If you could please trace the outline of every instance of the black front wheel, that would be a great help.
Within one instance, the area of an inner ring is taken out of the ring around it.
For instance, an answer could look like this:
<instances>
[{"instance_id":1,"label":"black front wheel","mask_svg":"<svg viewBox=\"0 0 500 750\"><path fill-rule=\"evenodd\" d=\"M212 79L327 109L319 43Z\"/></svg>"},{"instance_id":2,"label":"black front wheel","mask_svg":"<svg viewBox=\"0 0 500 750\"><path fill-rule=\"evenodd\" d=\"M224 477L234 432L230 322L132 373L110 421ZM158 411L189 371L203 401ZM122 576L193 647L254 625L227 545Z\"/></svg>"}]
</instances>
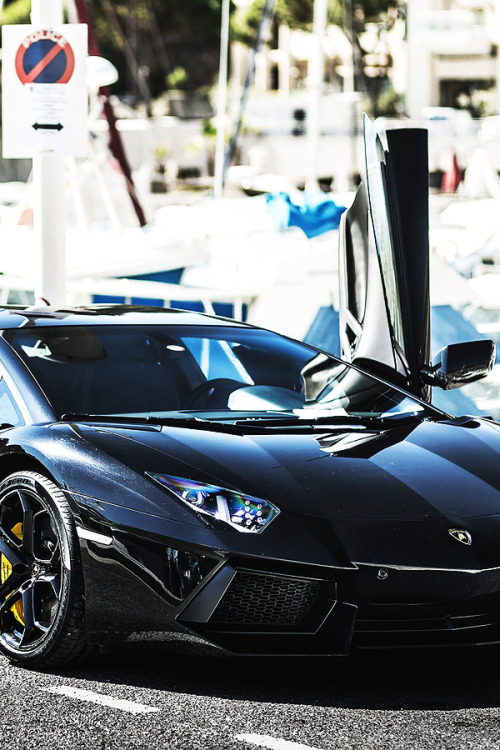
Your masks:
<instances>
[{"instance_id":1,"label":"black front wheel","mask_svg":"<svg viewBox=\"0 0 500 750\"><path fill-rule=\"evenodd\" d=\"M13 474L0 483L0 651L13 662L29 667L49 668L71 664L86 654L84 597L83 580L76 529L70 508L62 492L51 480L36 472L26 471Z\"/></svg>"}]
</instances>

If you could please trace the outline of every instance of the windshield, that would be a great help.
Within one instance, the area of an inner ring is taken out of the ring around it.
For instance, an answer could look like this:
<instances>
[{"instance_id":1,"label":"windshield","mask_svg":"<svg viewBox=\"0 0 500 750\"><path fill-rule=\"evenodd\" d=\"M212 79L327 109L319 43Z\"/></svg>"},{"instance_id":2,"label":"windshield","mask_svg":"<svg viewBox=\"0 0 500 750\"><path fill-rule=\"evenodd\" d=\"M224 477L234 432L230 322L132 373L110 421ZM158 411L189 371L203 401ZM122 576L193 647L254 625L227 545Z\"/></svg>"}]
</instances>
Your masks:
<instances>
[{"instance_id":1,"label":"windshield","mask_svg":"<svg viewBox=\"0 0 500 750\"><path fill-rule=\"evenodd\" d=\"M213 420L284 416L313 418L351 415L361 417L397 417L432 411L418 401L333 357L268 331L234 326L138 326L115 325L29 328L5 331L4 337L21 357L42 389L58 417L70 414L164 417L185 417L187 413Z\"/></svg>"}]
</instances>

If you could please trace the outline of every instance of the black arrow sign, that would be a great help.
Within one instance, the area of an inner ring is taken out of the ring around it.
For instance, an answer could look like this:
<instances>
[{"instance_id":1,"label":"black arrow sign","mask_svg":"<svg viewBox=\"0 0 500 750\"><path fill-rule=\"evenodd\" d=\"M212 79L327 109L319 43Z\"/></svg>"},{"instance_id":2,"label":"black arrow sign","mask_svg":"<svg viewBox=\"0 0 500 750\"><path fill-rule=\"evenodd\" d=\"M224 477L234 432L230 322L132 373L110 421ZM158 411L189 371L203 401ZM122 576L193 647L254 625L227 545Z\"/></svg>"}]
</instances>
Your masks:
<instances>
[{"instance_id":1,"label":"black arrow sign","mask_svg":"<svg viewBox=\"0 0 500 750\"><path fill-rule=\"evenodd\" d=\"M56 123L49 123L43 124L39 123L35 123L32 127L36 130L44 129L47 130L55 130L59 131L63 129L64 126L60 123L54 124Z\"/></svg>"}]
</instances>

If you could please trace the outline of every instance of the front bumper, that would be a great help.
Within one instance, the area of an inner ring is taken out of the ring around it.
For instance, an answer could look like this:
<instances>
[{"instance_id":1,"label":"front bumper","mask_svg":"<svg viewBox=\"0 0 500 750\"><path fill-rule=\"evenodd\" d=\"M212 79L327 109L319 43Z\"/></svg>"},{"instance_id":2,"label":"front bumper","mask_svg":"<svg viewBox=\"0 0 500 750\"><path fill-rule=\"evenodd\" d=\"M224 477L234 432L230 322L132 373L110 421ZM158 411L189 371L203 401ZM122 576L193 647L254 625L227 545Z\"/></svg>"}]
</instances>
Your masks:
<instances>
[{"instance_id":1,"label":"front bumper","mask_svg":"<svg viewBox=\"0 0 500 750\"><path fill-rule=\"evenodd\" d=\"M500 643L500 570L460 571L390 568L359 564L350 568L326 568L263 558L239 557L218 551L195 548L179 551L161 544L141 541L118 535L106 550L87 540L82 554L86 582L87 624L90 642L103 644L132 641L193 641L213 649L240 654L318 654L343 655L354 649L446 646Z\"/></svg>"},{"instance_id":2,"label":"front bumper","mask_svg":"<svg viewBox=\"0 0 500 750\"><path fill-rule=\"evenodd\" d=\"M373 566L358 565L358 583L359 605L353 635L353 647L360 649L435 647L490 644L500 643L500 568L480 570L452 570Z\"/></svg>"},{"instance_id":3,"label":"front bumper","mask_svg":"<svg viewBox=\"0 0 500 750\"><path fill-rule=\"evenodd\" d=\"M160 532L153 516L146 519L151 528L140 530L105 520L95 513L82 519L85 527L113 538L107 547L89 539L80 539L85 583L87 629L89 642L103 645L132 641L190 641L206 646L208 651L216 650L244 654L345 654L354 648L386 648L500 643L500 568L471 570L375 565L363 563L335 565L238 553L200 543L203 529L195 541L186 542L195 535L190 527L183 541Z\"/></svg>"}]
</instances>

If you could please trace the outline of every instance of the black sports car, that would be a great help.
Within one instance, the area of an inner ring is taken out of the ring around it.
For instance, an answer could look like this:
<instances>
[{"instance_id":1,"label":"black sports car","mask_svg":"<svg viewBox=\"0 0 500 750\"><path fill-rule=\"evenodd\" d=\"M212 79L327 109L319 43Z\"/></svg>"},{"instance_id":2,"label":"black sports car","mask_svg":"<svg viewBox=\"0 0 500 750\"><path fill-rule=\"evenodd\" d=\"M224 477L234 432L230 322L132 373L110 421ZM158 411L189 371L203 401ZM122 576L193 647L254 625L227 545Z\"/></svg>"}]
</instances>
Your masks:
<instances>
[{"instance_id":1,"label":"black sports car","mask_svg":"<svg viewBox=\"0 0 500 750\"><path fill-rule=\"evenodd\" d=\"M367 122L367 172L341 230L341 328L344 361L299 342L236 321L172 310L100 306L75 309L6 309L0 312L0 650L17 664L46 667L72 663L97 646L145 642L169 642L245 654L346 654L352 648L500 642L500 428L488 419L452 418L430 404L431 385L449 389L483 376L491 365L494 349L490 341L450 346L430 362L429 331L426 144L424 131L390 132L385 150Z\"/></svg>"}]
</instances>

